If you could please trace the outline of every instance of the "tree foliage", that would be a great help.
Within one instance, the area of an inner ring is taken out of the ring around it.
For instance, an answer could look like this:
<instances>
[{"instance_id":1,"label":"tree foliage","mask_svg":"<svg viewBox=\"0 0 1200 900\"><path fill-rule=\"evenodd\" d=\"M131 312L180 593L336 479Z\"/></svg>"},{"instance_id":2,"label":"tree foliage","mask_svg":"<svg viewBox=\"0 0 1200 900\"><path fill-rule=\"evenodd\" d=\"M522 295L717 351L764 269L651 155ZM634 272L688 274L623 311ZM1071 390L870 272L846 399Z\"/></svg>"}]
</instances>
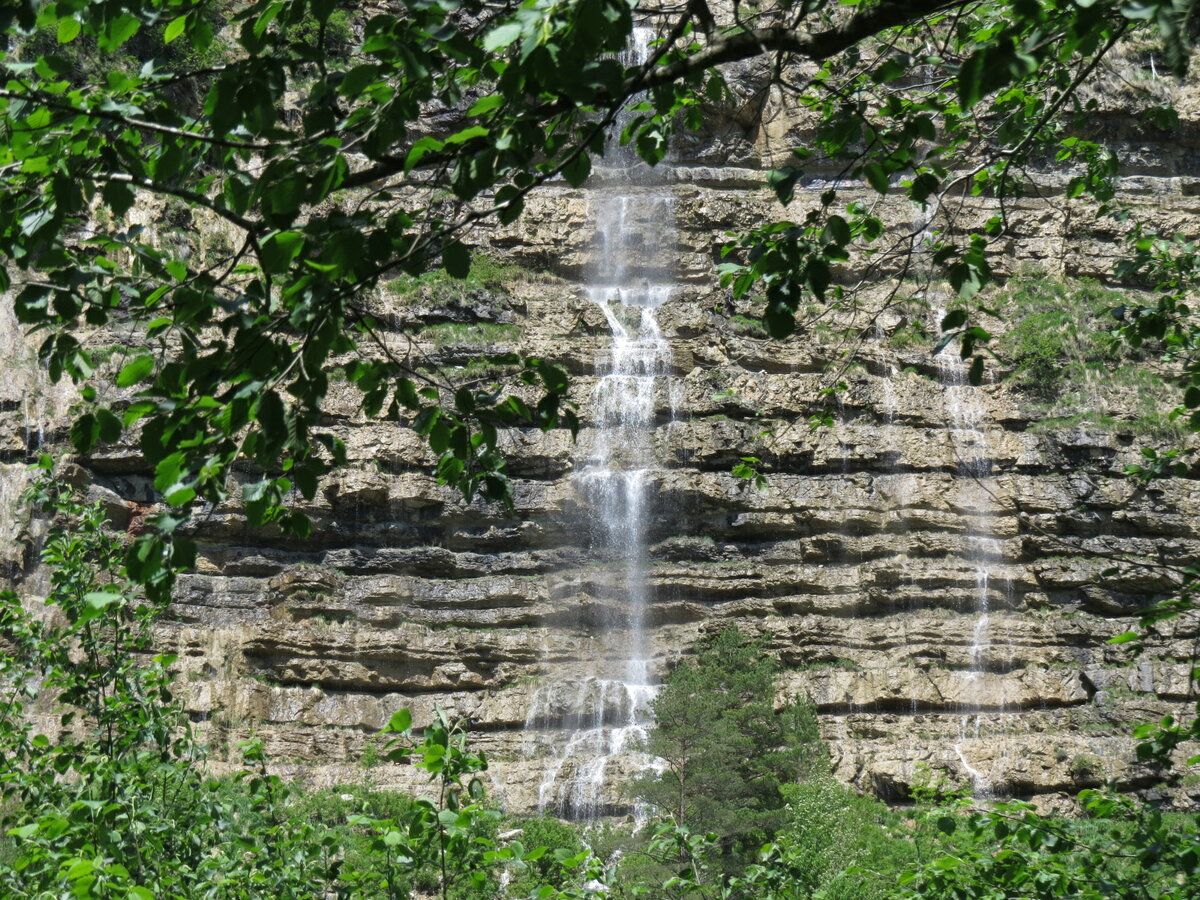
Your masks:
<instances>
[{"instance_id":1,"label":"tree foliage","mask_svg":"<svg viewBox=\"0 0 1200 900\"><path fill-rule=\"evenodd\" d=\"M481 388L415 369L389 349L374 315L373 293L384 277L441 266L454 277L469 271L471 230L485 220L512 222L531 191L554 178L582 184L623 106L634 107L623 135L650 164L662 159L675 129L699 126L726 94L721 65L766 56L777 83L815 122L812 140L765 180L786 205L810 169L831 167L877 194L901 195L925 208L929 222L907 234L888 233L869 206L828 189L799 219L764 223L731 241L719 275L739 296L761 286L767 300L763 323L776 337L791 333L801 303L846 303L839 266L864 253L864 280L904 278L923 243L936 270L963 299L977 296L991 278L988 247L1008 229L1005 208L981 228L962 230L951 213L963 196L1015 197L1027 188L1027 170L1049 154L1079 170L1067 194L1089 194L1112 206L1116 157L1089 135L1081 87L1117 43L1137 33L1159 44L1175 71L1185 67L1196 18L1185 0L829 3L824 0L733 7L731 20L719 21L703 1L667 11L611 0L493 6L474 0L414 0L368 12L324 0L260 0L247 4L174 0L21 0L0 10L0 175L0 289L11 285L18 321L44 335L39 353L53 378L79 381L83 406L70 435L81 454L131 432L169 509L127 554L130 576L161 596L194 551L175 534L195 504L225 500L240 466L242 504L252 523L306 535L309 521L285 501L293 491L311 498L322 475L344 460L344 448L319 420L335 370L361 387L364 412L406 422L429 441L442 482L503 501L511 494L496 435L505 425L575 428L565 372L543 358L509 356L522 373L518 383ZM1160 285L1160 300L1121 311L1130 339L1170 338L1189 385L1195 369L1186 299L1192 272L1188 247L1144 232L1126 271ZM113 328L128 348L105 390L82 333ZM979 376L988 333L962 311L943 323ZM659 35L645 64L621 60L636 20L653 26ZM225 234L227 246L196 255L187 236L193 228ZM427 112L454 110L432 129Z\"/></svg>"},{"instance_id":2,"label":"tree foliage","mask_svg":"<svg viewBox=\"0 0 1200 900\"><path fill-rule=\"evenodd\" d=\"M683 662L666 677L653 702L655 724L649 735L648 751L660 760L661 771L645 774L635 786L638 797L695 834L713 833L719 837L726 853L741 861L784 823L785 786L825 773L829 766L812 705L795 700L775 710L775 678L779 670L778 662L764 651L762 643L748 640L735 626L722 631L699 644L697 658Z\"/></svg>"},{"instance_id":3,"label":"tree foliage","mask_svg":"<svg viewBox=\"0 0 1200 900\"><path fill-rule=\"evenodd\" d=\"M26 608L11 591L0 596L0 633L8 648L0 667L5 702L0 715L0 775L5 833L11 845L0 864L0 884L8 897L66 896L144 900L155 897L200 896L205 884L218 896L274 896L330 874L328 853L303 830L283 829L277 815L282 785L261 771L244 776L244 803L221 791L204 776L199 750L187 719L171 692L170 655L147 659L156 608L139 595L122 570L120 541L106 530L101 504L82 502L76 490L43 474L27 497L52 517L41 555L51 574L44 615ZM258 832L251 846L238 833L246 827ZM260 750L249 748L247 761L261 761Z\"/></svg>"}]
</instances>

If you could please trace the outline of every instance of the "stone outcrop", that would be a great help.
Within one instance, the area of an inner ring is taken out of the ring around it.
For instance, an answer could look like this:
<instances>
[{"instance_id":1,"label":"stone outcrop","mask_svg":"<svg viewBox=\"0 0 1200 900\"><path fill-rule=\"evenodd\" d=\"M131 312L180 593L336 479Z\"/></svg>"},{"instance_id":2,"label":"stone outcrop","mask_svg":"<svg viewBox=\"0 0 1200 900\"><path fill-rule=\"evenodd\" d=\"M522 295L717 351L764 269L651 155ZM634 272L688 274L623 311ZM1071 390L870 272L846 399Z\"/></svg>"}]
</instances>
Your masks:
<instances>
[{"instance_id":1,"label":"stone outcrop","mask_svg":"<svg viewBox=\"0 0 1200 900\"><path fill-rule=\"evenodd\" d=\"M1145 484L1122 474L1138 457L1139 438L1121 430L1037 431L1005 385L954 389L920 372L873 373L890 355L882 343L863 351L874 364L852 376L836 424L814 429L805 423L824 378L810 357L823 350L744 337L700 300L682 300L661 311L676 345L675 422L663 413L655 438L661 469L654 474L649 617L657 669L663 672L701 632L734 624L764 639L786 666L779 696L809 695L820 710L840 777L899 801L926 766L962 777L970 766L995 790L1053 800L1110 775L1140 786L1149 776L1131 764L1130 723L1179 709L1188 696L1187 667L1196 634L1168 632L1150 655L1139 658L1105 640L1126 628L1148 595L1171 588L1169 571L1131 565L1105 576L1112 555L1187 564L1200 557L1200 484L1188 478ZM589 556L586 507L570 477L580 451L564 433L510 435L518 515L482 504L466 506L430 476L428 454L404 427L361 421L349 393L332 403L330 426L346 439L353 464L330 478L309 507L316 535L304 544L249 529L234 505L210 511L195 526L202 548L196 572L181 579L171 621L161 626L160 643L180 651L181 685L219 750L257 732L284 770L320 782L367 778L406 785L398 766L361 767L374 733L398 706L412 706L419 721L437 704L470 720L493 759L496 787L513 808L531 807L559 734L527 727L539 687L584 681L601 639L592 627L605 619L604 567ZM555 346L576 372L576 397L588 397L592 359L605 351L603 335L565 341L554 330L592 313L567 284L543 278L514 286L513 314L533 345ZM96 495L106 497L123 527L154 497L135 455L119 448L88 459ZM949 390L974 391L985 412L980 430L956 428L945 402ZM731 463L749 453L765 460L771 484L762 492L730 474ZM703 357L773 358L772 370L695 362ZM962 453L985 452L990 471L980 480L963 472ZM468 348L428 349L452 360ZM14 490L19 476L13 463L4 483ZM586 415L580 446L591 441Z\"/></svg>"}]
</instances>

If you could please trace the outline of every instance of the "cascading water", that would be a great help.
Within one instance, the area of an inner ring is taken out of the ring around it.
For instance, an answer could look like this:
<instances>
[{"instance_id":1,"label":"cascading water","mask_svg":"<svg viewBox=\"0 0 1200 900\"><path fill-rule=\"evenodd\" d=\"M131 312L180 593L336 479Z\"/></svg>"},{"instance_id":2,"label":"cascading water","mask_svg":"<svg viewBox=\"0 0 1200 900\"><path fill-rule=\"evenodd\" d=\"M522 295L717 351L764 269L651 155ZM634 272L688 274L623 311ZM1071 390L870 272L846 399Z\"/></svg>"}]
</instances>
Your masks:
<instances>
[{"instance_id":1,"label":"cascading water","mask_svg":"<svg viewBox=\"0 0 1200 900\"><path fill-rule=\"evenodd\" d=\"M655 310L671 298L674 263L673 202L668 186L626 148L613 143L594 177L599 184L589 196L589 213L597 225L595 262L583 292L601 310L612 334L609 354L596 366L599 378L592 397L591 428L586 429L574 484L590 510L590 547L599 572L592 585L597 607L590 636L591 658L582 661L585 675L577 682L541 686L535 694L528 715L529 728L550 728L569 735L559 744L538 788L538 808L584 822L614 811L607 786L615 760L620 759L625 775L655 764L643 751L655 692L646 632L649 595L647 546L657 468L654 439L660 408L672 406L668 379L672 369L672 349L659 327ZM647 59L651 33L636 29L631 56L636 63Z\"/></svg>"},{"instance_id":2,"label":"cascading water","mask_svg":"<svg viewBox=\"0 0 1200 900\"><path fill-rule=\"evenodd\" d=\"M954 746L954 751L968 777L977 796L987 796L991 790L990 778L969 762L963 743L980 736L985 707L1003 712L1003 697L990 695L986 681L993 654L991 612L996 562L1002 555L1002 548L989 522L996 510L992 463L985 427L987 417L977 389L967 384L966 364L953 353L942 353L937 357L944 393L947 418L958 463L957 503L962 509L967 526L964 538L964 556L974 570L974 623L967 655L968 667L965 673L963 712L959 743ZM937 310L937 322L943 318L945 310Z\"/></svg>"}]
</instances>

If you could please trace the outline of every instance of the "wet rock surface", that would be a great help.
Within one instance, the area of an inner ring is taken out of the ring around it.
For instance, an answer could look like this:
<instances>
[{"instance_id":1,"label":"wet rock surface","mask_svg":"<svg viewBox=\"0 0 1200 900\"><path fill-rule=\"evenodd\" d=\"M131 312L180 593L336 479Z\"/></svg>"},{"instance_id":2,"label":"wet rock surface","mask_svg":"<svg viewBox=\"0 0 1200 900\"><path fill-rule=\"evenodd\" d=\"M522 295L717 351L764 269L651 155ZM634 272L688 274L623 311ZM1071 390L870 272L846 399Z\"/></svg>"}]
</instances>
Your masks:
<instances>
[{"instance_id":1,"label":"wet rock surface","mask_svg":"<svg viewBox=\"0 0 1200 900\"><path fill-rule=\"evenodd\" d=\"M1200 558L1200 484L1187 478L1146 487L1121 473L1137 456L1138 441L1118 431L1038 432L1011 412L1018 399L995 384L975 389L985 414L978 430L955 428L944 385L920 374L856 375L852 397L833 426L813 430L802 422L821 374L749 371L727 364L678 372L664 388L682 394L677 422L664 415L653 437L659 467L651 473L646 612L654 670L661 675L701 633L734 624L763 639L785 664L779 697L810 696L820 711L839 777L897 801L932 767L964 779L969 765L993 790L1054 802L1109 776L1137 787L1148 776L1132 763L1131 723L1184 708L1194 634L1167 629L1151 653L1139 659L1106 639L1127 628L1147 596L1171 587L1167 570L1133 565L1103 576L1119 553L1184 563ZM602 625L613 621L609 565L595 555L587 504L570 476L593 436L586 425L576 447L565 434L513 433L519 514L480 504L468 508L429 475L429 456L403 427L347 419L334 425L356 458L348 469L332 476L307 510L318 526L304 544L249 530L235 507L215 509L195 526L202 547L196 573L182 578L170 621L160 626L159 645L180 652L181 689L219 754L258 733L283 771L316 783L366 779L404 787L409 777L399 766L361 766L376 731L397 707L412 706L419 722L437 705L470 720L493 761L494 787L512 809L530 809L566 735L548 697L588 683L607 651ZM145 473L109 471L100 460L92 491L127 510L144 501ZM739 386L756 419L730 419L705 404L713 372ZM758 492L728 469L750 452L769 464L769 487ZM735 340L717 324L712 336L674 339L676 359ZM896 413L883 423L866 411L886 387L896 398ZM611 809L623 808L617 775L634 764L621 757L608 770ZM987 454L988 472L979 479L963 471L963 450ZM542 298L540 286L524 301L527 308L585 302ZM699 314L684 301L663 310L665 320ZM1062 464L1067 450L1088 459L1083 468ZM577 349L583 355L602 353L600 339ZM575 389L586 399L591 383L584 375ZM522 327L539 329L536 313Z\"/></svg>"}]
</instances>

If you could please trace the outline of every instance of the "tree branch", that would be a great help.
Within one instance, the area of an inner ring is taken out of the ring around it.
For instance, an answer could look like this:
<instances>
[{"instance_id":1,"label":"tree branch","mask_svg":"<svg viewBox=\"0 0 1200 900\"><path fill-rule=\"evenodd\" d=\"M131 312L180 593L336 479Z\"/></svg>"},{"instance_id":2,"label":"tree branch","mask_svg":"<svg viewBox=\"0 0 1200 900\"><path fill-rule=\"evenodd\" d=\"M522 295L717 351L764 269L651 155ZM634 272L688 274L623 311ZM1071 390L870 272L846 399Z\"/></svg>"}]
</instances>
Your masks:
<instances>
[{"instance_id":1,"label":"tree branch","mask_svg":"<svg viewBox=\"0 0 1200 900\"><path fill-rule=\"evenodd\" d=\"M692 56L655 70L644 82L643 89L675 81L695 72L773 51L791 52L815 61L825 60L884 30L916 21L934 13L969 5L965 0L917 0L917 2L886 2L858 13L842 25L816 33L779 26L757 29L734 34L717 41Z\"/></svg>"},{"instance_id":2,"label":"tree branch","mask_svg":"<svg viewBox=\"0 0 1200 900\"><path fill-rule=\"evenodd\" d=\"M161 184L146 178L136 177L127 173L104 173L82 173L77 176L95 181L123 183L155 193L176 197L206 208L253 236L257 233L258 225L250 220L245 218L222 206L203 194L182 188Z\"/></svg>"},{"instance_id":3,"label":"tree branch","mask_svg":"<svg viewBox=\"0 0 1200 900\"><path fill-rule=\"evenodd\" d=\"M282 146L288 146L289 142L266 143L228 139L144 120L105 110L79 106L54 100L51 95L40 92L23 93L0 88L0 98L30 102L71 114L91 117L113 122L122 126L193 140L214 146L236 149L257 150L269 150Z\"/></svg>"}]
</instances>

